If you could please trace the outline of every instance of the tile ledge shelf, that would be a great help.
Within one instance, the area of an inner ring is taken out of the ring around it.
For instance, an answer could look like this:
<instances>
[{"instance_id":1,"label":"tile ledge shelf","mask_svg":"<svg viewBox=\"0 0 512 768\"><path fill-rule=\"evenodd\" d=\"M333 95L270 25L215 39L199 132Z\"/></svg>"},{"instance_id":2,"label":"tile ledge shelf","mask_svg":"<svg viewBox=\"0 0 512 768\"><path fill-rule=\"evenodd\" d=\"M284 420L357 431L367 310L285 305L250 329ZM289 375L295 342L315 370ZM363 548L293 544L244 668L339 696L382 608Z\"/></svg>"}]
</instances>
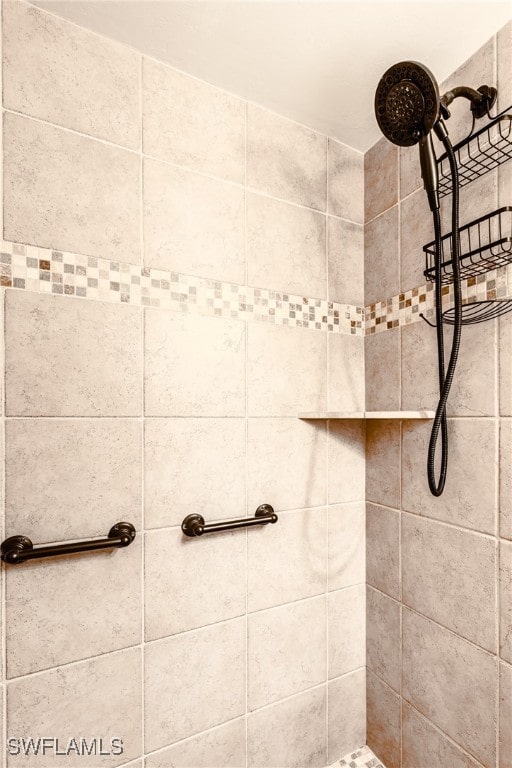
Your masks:
<instances>
[{"instance_id":1,"label":"tile ledge shelf","mask_svg":"<svg viewBox=\"0 0 512 768\"><path fill-rule=\"evenodd\" d=\"M302 412L298 414L298 419L309 420L337 420L370 419L425 420L432 420L435 415L435 411L423 410L413 411L409 410L407 411L355 411L351 412L335 411L309 412Z\"/></svg>"}]
</instances>

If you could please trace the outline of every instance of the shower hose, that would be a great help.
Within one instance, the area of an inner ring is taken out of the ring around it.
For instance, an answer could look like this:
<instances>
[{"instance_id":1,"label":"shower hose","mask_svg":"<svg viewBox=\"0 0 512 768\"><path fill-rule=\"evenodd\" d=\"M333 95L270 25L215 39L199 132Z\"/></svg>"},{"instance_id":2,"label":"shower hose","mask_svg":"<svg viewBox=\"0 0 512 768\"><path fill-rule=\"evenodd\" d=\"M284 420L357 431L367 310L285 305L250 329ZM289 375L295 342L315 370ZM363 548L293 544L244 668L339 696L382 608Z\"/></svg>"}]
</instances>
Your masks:
<instances>
[{"instance_id":1,"label":"shower hose","mask_svg":"<svg viewBox=\"0 0 512 768\"><path fill-rule=\"evenodd\" d=\"M446 411L446 404L454 376L460 347L462 320L462 300L460 266L459 199L458 172L456 157L448 135L443 135L442 140L449 162L452 180L452 200L451 223L452 228L451 245L453 265L454 305L454 323L452 343L448 366L445 375L444 333L442 311L442 259L441 220L439 206L433 210L433 215L435 238L435 299L438 354L439 388L440 394L431 433L428 451L427 470L429 489L434 496L440 496L443 492L446 480L448 460L448 435ZM440 432L441 434L441 456L438 482L436 478L436 451Z\"/></svg>"}]
</instances>

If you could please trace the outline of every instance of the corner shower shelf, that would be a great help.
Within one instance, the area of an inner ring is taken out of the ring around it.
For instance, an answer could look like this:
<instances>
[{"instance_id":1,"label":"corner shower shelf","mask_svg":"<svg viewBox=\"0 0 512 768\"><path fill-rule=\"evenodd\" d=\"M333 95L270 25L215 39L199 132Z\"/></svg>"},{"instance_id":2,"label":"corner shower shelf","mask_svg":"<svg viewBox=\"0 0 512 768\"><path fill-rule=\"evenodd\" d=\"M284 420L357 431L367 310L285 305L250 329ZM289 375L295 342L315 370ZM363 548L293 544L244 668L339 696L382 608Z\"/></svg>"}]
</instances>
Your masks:
<instances>
[{"instance_id":1,"label":"corner shower shelf","mask_svg":"<svg viewBox=\"0 0 512 768\"><path fill-rule=\"evenodd\" d=\"M503 114L512 111L512 107L505 110L477 132L471 133L464 139L454 146L459 172L459 186L463 187L512 158L512 114ZM439 175L439 191L440 197L446 196L452 192L451 172L447 155L443 154L438 161Z\"/></svg>"},{"instance_id":2,"label":"corner shower shelf","mask_svg":"<svg viewBox=\"0 0 512 768\"><path fill-rule=\"evenodd\" d=\"M433 419L435 415L434 411L424 410L416 411L355 411L351 412L335 411L313 412L305 412L299 413L298 418L305 420L379 420L395 419L398 420L429 420Z\"/></svg>"}]
</instances>

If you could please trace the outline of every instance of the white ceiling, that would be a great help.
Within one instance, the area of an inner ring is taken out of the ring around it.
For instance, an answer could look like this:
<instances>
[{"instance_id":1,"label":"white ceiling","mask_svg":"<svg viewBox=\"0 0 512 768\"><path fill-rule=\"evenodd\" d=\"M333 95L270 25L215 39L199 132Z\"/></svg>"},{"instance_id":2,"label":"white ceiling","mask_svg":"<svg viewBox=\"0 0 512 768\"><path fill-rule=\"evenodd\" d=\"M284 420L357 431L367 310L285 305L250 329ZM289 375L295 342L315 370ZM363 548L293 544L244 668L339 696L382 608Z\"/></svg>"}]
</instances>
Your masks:
<instances>
[{"instance_id":1,"label":"white ceiling","mask_svg":"<svg viewBox=\"0 0 512 768\"><path fill-rule=\"evenodd\" d=\"M132 46L151 56L338 139L364 152L380 137L373 113L373 97L377 82L387 67L400 60L413 59L426 64L441 82L446 77L512 17L512 2L440 2L413 0L398 2L333 1L235 0L220 2L213 0L36 0L36 4L85 27ZM466 83L477 88L482 83Z\"/></svg>"}]
</instances>

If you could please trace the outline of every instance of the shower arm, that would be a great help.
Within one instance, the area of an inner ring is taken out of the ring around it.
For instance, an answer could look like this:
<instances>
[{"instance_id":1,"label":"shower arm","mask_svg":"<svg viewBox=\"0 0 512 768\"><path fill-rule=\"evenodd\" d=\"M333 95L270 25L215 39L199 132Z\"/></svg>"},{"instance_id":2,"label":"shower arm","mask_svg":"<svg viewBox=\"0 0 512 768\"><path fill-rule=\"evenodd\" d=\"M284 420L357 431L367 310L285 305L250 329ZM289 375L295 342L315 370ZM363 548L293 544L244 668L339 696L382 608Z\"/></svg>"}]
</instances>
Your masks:
<instances>
[{"instance_id":1,"label":"shower arm","mask_svg":"<svg viewBox=\"0 0 512 768\"><path fill-rule=\"evenodd\" d=\"M464 97L471 102L471 110L475 118L480 118L486 115L494 105L497 97L497 89L491 86L483 85L476 90L467 86L458 86L451 89L442 96L440 102L440 108L443 119L447 119L451 116L448 107L456 98Z\"/></svg>"}]
</instances>

